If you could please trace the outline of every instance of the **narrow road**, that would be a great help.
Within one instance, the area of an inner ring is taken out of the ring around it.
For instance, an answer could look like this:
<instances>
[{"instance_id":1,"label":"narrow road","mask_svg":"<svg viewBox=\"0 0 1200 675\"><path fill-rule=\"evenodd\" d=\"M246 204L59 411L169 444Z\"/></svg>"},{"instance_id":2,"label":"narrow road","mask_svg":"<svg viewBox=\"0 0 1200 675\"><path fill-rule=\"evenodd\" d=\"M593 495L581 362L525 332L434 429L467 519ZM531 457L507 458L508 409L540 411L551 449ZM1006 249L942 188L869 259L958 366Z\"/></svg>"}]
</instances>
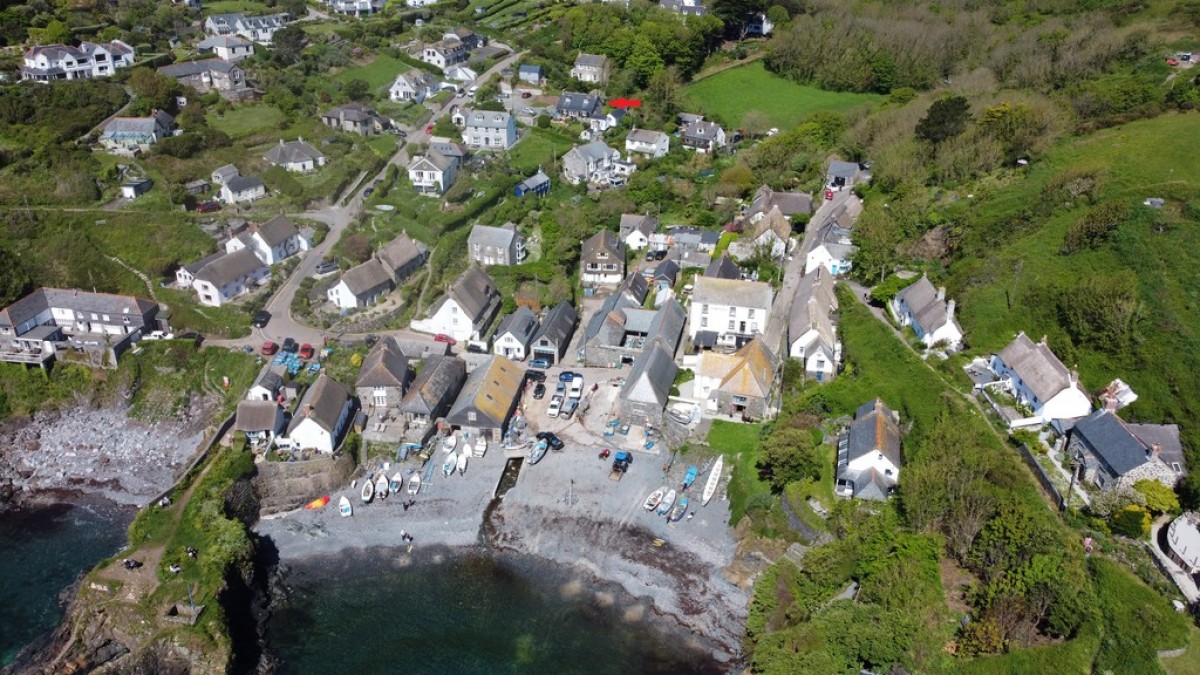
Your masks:
<instances>
[{"instance_id":1,"label":"narrow road","mask_svg":"<svg viewBox=\"0 0 1200 675\"><path fill-rule=\"evenodd\" d=\"M249 337L232 340L211 340L209 344L229 347L258 346L264 340L282 341L285 337L293 337L297 342L318 345L327 337L333 338L356 335L330 332L298 322L291 314L292 302L303 280L313 275L319 262L328 256L346 229L362 211L365 196L363 192L377 180L381 180L391 164L405 168L411 159L408 153L408 145L426 143L430 134L425 130L455 105L464 104L468 99L456 97L434 110L427 127L414 129L408 134L406 142L392 157L371 182L367 182L343 207L333 204L323 209L292 215L321 222L329 226L329 232L323 241L305 254L291 276L276 292L264 308L272 316L266 327L254 330ZM487 70L471 84L480 85L517 62L526 52L515 52ZM406 330L383 331L379 334L416 339L429 339L427 335ZM512 50L505 44L494 42L496 46Z\"/></svg>"}]
</instances>

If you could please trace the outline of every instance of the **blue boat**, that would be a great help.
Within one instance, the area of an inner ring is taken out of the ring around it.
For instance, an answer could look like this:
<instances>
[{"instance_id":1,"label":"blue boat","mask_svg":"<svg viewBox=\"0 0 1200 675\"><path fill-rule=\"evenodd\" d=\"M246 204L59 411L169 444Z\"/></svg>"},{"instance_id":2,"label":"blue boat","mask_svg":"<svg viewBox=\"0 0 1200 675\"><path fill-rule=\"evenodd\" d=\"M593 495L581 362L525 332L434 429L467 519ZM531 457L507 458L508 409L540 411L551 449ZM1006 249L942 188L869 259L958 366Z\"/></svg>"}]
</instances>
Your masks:
<instances>
[{"instance_id":1,"label":"blue boat","mask_svg":"<svg viewBox=\"0 0 1200 675\"><path fill-rule=\"evenodd\" d=\"M686 491L694 482L698 475L698 469L694 466L689 466L684 477L681 488L682 491Z\"/></svg>"}]
</instances>

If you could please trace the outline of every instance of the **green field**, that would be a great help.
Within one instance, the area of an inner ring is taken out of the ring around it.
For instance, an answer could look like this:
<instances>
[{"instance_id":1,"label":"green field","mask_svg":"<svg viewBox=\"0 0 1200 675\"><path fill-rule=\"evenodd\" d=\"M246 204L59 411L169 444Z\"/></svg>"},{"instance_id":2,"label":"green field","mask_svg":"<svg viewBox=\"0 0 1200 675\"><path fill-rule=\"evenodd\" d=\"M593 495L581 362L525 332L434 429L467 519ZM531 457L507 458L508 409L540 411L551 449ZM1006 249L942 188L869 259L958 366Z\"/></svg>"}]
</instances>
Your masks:
<instances>
[{"instance_id":1,"label":"green field","mask_svg":"<svg viewBox=\"0 0 1200 675\"><path fill-rule=\"evenodd\" d=\"M259 133L278 128L279 122L283 119L283 115L277 108L263 104L255 104L236 107L221 114L210 112L207 115L208 124L235 139L244 138Z\"/></svg>"},{"instance_id":2,"label":"green field","mask_svg":"<svg viewBox=\"0 0 1200 675\"><path fill-rule=\"evenodd\" d=\"M378 55L370 63L359 66L349 67L343 70L334 77L336 81L344 83L354 79L361 79L367 82L374 92L392 84L398 74L412 70L413 66L387 55Z\"/></svg>"},{"instance_id":3,"label":"green field","mask_svg":"<svg viewBox=\"0 0 1200 675\"><path fill-rule=\"evenodd\" d=\"M718 117L727 125L739 126L748 111L757 111L765 114L773 126L782 129L790 128L810 114L819 111L843 112L856 107L881 101L884 97L876 95L831 92L793 82L768 72L760 61L729 69L690 84L685 90L685 102L708 115Z\"/></svg>"},{"instance_id":4,"label":"green field","mask_svg":"<svg viewBox=\"0 0 1200 675\"><path fill-rule=\"evenodd\" d=\"M509 158L508 165L525 173L532 173L540 166L549 175L554 176L555 172L553 168L556 159L571 149L573 142L570 138L550 130L534 128L509 151Z\"/></svg>"}]
</instances>

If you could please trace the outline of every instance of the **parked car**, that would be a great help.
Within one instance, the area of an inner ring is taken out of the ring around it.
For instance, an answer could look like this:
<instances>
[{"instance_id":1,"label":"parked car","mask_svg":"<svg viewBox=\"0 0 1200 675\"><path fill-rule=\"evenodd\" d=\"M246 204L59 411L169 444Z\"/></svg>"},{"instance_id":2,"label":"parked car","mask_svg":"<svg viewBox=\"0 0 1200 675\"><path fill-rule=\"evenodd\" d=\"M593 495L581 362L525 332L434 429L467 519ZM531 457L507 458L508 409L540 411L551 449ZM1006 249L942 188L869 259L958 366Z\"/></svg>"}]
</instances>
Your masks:
<instances>
[{"instance_id":1,"label":"parked car","mask_svg":"<svg viewBox=\"0 0 1200 675\"><path fill-rule=\"evenodd\" d=\"M174 334L165 331L157 330L156 331L152 331L142 337L143 339L152 340L165 340L174 339Z\"/></svg>"},{"instance_id":2,"label":"parked car","mask_svg":"<svg viewBox=\"0 0 1200 675\"><path fill-rule=\"evenodd\" d=\"M552 400L547 411L548 416L554 418L558 417L563 403L563 399L556 395Z\"/></svg>"},{"instance_id":3,"label":"parked car","mask_svg":"<svg viewBox=\"0 0 1200 675\"><path fill-rule=\"evenodd\" d=\"M266 356L271 356L277 353L280 347L275 343L271 341L265 341L261 349L261 353Z\"/></svg>"},{"instance_id":4,"label":"parked car","mask_svg":"<svg viewBox=\"0 0 1200 675\"><path fill-rule=\"evenodd\" d=\"M439 333L434 336L434 341L447 344L453 346L457 344L457 340L446 334Z\"/></svg>"},{"instance_id":5,"label":"parked car","mask_svg":"<svg viewBox=\"0 0 1200 675\"><path fill-rule=\"evenodd\" d=\"M525 370L525 377L530 380L542 383L546 382L546 376L545 372L538 370Z\"/></svg>"},{"instance_id":6,"label":"parked car","mask_svg":"<svg viewBox=\"0 0 1200 675\"><path fill-rule=\"evenodd\" d=\"M655 257L655 254L653 250L647 250L646 254L645 255L645 260L648 261L654 261Z\"/></svg>"},{"instance_id":7,"label":"parked car","mask_svg":"<svg viewBox=\"0 0 1200 675\"><path fill-rule=\"evenodd\" d=\"M577 409L580 400L573 398L568 398L563 404L559 415L565 419L569 419Z\"/></svg>"},{"instance_id":8,"label":"parked car","mask_svg":"<svg viewBox=\"0 0 1200 675\"><path fill-rule=\"evenodd\" d=\"M300 346L299 353L299 358L307 360L312 359L315 354L315 351L312 345L306 343Z\"/></svg>"},{"instance_id":9,"label":"parked car","mask_svg":"<svg viewBox=\"0 0 1200 675\"><path fill-rule=\"evenodd\" d=\"M364 338L364 342L365 346L370 347L374 346L378 341L379 337L375 334L367 334Z\"/></svg>"},{"instance_id":10,"label":"parked car","mask_svg":"<svg viewBox=\"0 0 1200 675\"><path fill-rule=\"evenodd\" d=\"M315 267L315 273L319 275L327 274L338 270L339 266L336 261L328 260L323 260Z\"/></svg>"},{"instance_id":11,"label":"parked car","mask_svg":"<svg viewBox=\"0 0 1200 675\"><path fill-rule=\"evenodd\" d=\"M253 326L257 328L264 328L269 322L271 318L271 314L265 310L259 310L254 316L252 323Z\"/></svg>"},{"instance_id":12,"label":"parked car","mask_svg":"<svg viewBox=\"0 0 1200 675\"><path fill-rule=\"evenodd\" d=\"M654 258L657 261L661 261L665 259L667 255L668 251L664 249L655 251Z\"/></svg>"},{"instance_id":13,"label":"parked car","mask_svg":"<svg viewBox=\"0 0 1200 675\"><path fill-rule=\"evenodd\" d=\"M219 211L221 207L220 203L213 201L199 202L195 207L195 211L199 213L209 213Z\"/></svg>"},{"instance_id":14,"label":"parked car","mask_svg":"<svg viewBox=\"0 0 1200 675\"><path fill-rule=\"evenodd\" d=\"M470 353L485 354L487 349L483 346L475 343L468 343L466 350Z\"/></svg>"},{"instance_id":15,"label":"parked car","mask_svg":"<svg viewBox=\"0 0 1200 675\"><path fill-rule=\"evenodd\" d=\"M557 435L552 432L545 431L537 433L536 437L540 440L545 440L551 448L558 450L562 449L565 445L563 441L557 437Z\"/></svg>"},{"instance_id":16,"label":"parked car","mask_svg":"<svg viewBox=\"0 0 1200 675\"><path fill-rule=\"evenodd\" d=\"M575 373L569 371L565 371L559 374L559 382L570 383L575 377Z\"/></svg>"},{"instance_id":17,"label":"parked car","mask_svg":"<svg viewBox=\"0 0 1200 675\"><path fill-rule=\"evenodd\" d=\"M561 381L556 384L555 395L556 396L561 398L565 398L566 392L566 385Z\"/></svg>"},{"instance_id":18,"label":"parked car","mask_svg":"<svg viewBox=\"0 0 1200 675\"><path fill-rule=\"evenodd\" d=\"M374 187L367 187L363 192L363 196L365 197L369 197L374 191Z\"/></svg>"},{"instance_id":19,"label":"parked car","mask_svg":"<svg viewBox=\"0 0 1200 675\"><path fill-rule=\"evenodd\" d=\"M550 364L548 360L544 358L540 358L529 361L529 368L543 369L543 370L550 367Z\"/></svg>"},{"instance_id":20,"label":"parked car","mask_svg":"<svg viewBox=\"0 0 1200 675\"><path fill-rule=\"evenodd\" d=\"M429 124L425 129L425 133L429 134L433 132L435 125L433 124Z\"/></svg>"},{"instance_id":21,"label":"parked car","mask_svg":"<svg viewBox=\"0 0 1200 675\"><path fill-rule=\"evenodd\" d=\"M528 91L523 91L520 98L527 99L532 97L532 93Z\"/></svg>"},{"instance_id":22,"label":"parked car","mask_svg":"<svg viewBox=\"0 0 1200 675\"><path fill-rule=\"evenodd\" d=\"M289 353L294 353L298 350L299 346L297 342L293 338L289 337L284 340L284 341L281 347L282 351Z\"/></svg>"},{"instance_id":23,"label":"parked car","mask_svg":"<svg viewBox=\"0 0 1200 675\"><path fill-rule=\"evenodd\" d=\"M533 399L539 400L543 398L546 392L546 387L544 383L539 382L535 387L533 391Z\"/></svg>"}]
</instances>

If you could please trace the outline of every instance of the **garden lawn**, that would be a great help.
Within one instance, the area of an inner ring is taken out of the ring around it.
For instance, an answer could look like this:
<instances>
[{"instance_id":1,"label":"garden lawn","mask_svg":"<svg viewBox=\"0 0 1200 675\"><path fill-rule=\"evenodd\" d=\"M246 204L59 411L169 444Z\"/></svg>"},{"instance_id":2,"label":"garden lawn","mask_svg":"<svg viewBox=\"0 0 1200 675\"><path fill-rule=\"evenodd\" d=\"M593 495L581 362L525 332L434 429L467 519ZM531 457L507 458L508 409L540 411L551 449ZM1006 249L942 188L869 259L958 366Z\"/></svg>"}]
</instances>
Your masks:
<instances>
[{"instance_id":1,"label":"garden lawn","mask_svg":"<svg viewBox=\"0 0 1200 675\"><path fill-rule=\"evenodd\" d=\"M540 166L549 175L556 178L553 166L556 159L571 149L573 142L570 138L562 135L553 130L533 128L529 130L528 134L509 150L509 158L508 165L521 171L526 174L531 174Z\"/></svg>"},{"instance_id":2,"label":"garden lawn","mask_svg":"<svg viewBox=\"0 0 1200 675\"><path fill-rule=\"evenodd\" d=\"M411 70L414 66L387 55L378 55L370 63L346 68L336 75L334 79L339 82L344 83L354 79L361 79L367 82L374 92L392 84L398 74Z\"/></svg>"},{"instance_id":3,"label":"garden lawn","mask_svg":"<svg viewBox=\"0 0 1200 675\"><path fill-rule=\"evenodd\" d=\"M772 126L786 131L814 112L825 111L843 112L860 106L874 104L884 99L880 95L833 92L795 83L767 71L760 60L749 64L725 70L690 84L685 90L685 101L707 115L717 117L727 126L740 126L747 112L758 111L766 115Z\"/></svg>"},{"instance_id":4,"label":"garden lawn","mask_svg":"<svg viewBox=\"0 0 1200 675\"><path fill-rule=\"evenodd\" d=\"M263 104L255 104L236 107L221 114L211 112L207 113L207 121L213 127L225 133L234 139L243 138L272 129L277 129L280 122L283 118L283 114L275 107Z\"/></svg>"},{"instance_id":5,"label":"garden lawn","mask_svg":"<svg viewBox=\"0 0 1200 675\"><path fill-rule=\"evenodd\" d=\"M732 473L728 489L731 512L731 524L736 524L745 514L753 497L761 496L767 499L771 498L770 486L759 477L756 465L759 455L761 425L735 423L722 420L714 420L707 439L710 449L725 455Z\"/></svg>"}]
</instances>

